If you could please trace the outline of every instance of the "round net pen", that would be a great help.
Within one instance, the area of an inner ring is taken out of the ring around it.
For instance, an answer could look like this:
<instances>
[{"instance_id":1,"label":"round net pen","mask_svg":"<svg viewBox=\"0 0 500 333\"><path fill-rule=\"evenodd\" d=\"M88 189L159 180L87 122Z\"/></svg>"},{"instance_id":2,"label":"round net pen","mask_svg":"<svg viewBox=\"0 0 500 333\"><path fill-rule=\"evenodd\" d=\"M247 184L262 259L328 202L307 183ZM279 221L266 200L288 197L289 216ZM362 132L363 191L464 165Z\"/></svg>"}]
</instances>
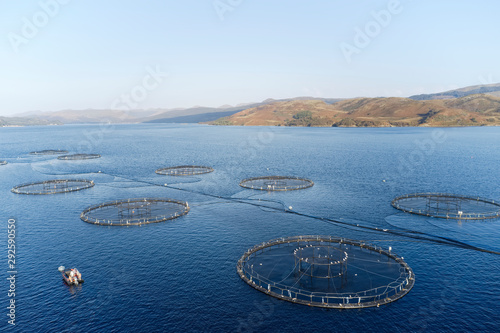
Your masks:
<instances>
[{"instance_id":1,"label":"round net pen","mask_svg":"<svg viewBox=\"0 0 500 333\"><path fill-rule=\"evenodd\" d=\"M420 215L439 218L463 220L476 220L496 218L500 218L500 203L489 199L478 197L472 197L446 193L415 193L396 197L391 203L394 208L410 213Z\"/></svg>"},{"instance_id":2,"label":"round net pen","mask_svg":"<svg viewBox=\"0 0 500 333\"><path fill-rule=\"evenodd\" d=\"M30 154L35 155L55 155L66 154L69 152L66 150L42 150L40 151L36 151L30 152Z\"/></svg>"},{"instance_id":3,"label":"round net pen","mask_svg":"<svg viewBox=\"0 0 500 333\"><path fill-rule=\"evenodd\" d=\"M245 179L241 181L239 185L245 188L258 190L271 191L284 191L305 189L313 186L315 184L311 180L303 178L296 177L278 176L267 176L263 177L257 177Z\"/></svg>"},{"instance_id":4,"label":"round net pen","mask_svg":"<svg viewBox=\"0 0 500 333\"><path fill-rule=\"evenodd\" d=\"M11 191L16 194L39 195L44 195L70 192L77 191L93 187L95 185L93 181L86 180L80 179L58 179L56 180L51 180L39 182L29 183L19 185L14 187Z\"/></svg>"},{"instance_id":5,"label":"round net pen","mask_svg":"<svg viewBox=\"0 0 500 333\"><path fill-rule=\"evenodd\" d=\"M140 198L136 199L130 199L114 201L103 203L86 208L81 214L81 219L87 223L110 226L123 226L140 225L152 223L156 223L174 219L187 214L189 211L189 206L187 202L180 201L166 198Z\"/></svg>"},{"instance_id":6,"label":"round net pen","mask_svg":"<svg viewBox=\"0 0 500 333\"><path fill-rule=\"evenodd\" d=\"M257 290L282 300L305 305L326 308L363 308L377 306L395 301L406 295L414 287L415 277L412 270L402 258L393 253L391 247L387 250L359 241L329 236L297 236L274 239L255 246L244 253L237 263L237 271L242 280Z\"/></svg>"},{"instance_id":7,"label":"round net pen","mask_svg":"<svg viewBox=\"0 0 500 333\"><path fill-rule=\"evenodd\" d=\"M154 172L161 175L176 176L188 176L204 174L213 172L214 170L213 168L206 166L183 165L185 166L178 166L163 168L159 169Z\"/></svg>"},{"instance_id":8,"label":"round net pen","mask_svg":"<svg viewBox=\"0 0 500 333\"><path fill-rule=\"evenodd\" d=\"M9 163L6 161L0 160L0 166L3 165L5 165Z\"/></svg>"},{"instance_id":9,"label":"round net pen","mask_svg":"<svg viewBox=\"0 0 500 333\"><path fill-rule=\"evenodd\" d=\"M60 160L79 160L96 159L101 157L101 155L99 154L74 154L70 155L66 155L60 156L57 158Z\"/></svg>"}]
</instances>

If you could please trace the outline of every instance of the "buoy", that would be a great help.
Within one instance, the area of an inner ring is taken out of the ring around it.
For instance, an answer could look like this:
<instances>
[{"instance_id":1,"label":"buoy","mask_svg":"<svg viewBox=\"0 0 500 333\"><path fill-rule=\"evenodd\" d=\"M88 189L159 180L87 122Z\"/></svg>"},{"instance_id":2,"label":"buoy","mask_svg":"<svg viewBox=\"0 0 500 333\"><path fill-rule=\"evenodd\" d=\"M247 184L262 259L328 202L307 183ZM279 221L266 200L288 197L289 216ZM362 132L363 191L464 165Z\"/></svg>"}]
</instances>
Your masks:
<instances>
[{"instance_id":1,"label":"buoy","mask_svg":"<svg viewBox=\"0 0 500 333\"><path fill-rule=\"evenodd\" d=\"M292 210L292 206L287 207L290 209L288 210Z\"/></svg>"}]
</instances>

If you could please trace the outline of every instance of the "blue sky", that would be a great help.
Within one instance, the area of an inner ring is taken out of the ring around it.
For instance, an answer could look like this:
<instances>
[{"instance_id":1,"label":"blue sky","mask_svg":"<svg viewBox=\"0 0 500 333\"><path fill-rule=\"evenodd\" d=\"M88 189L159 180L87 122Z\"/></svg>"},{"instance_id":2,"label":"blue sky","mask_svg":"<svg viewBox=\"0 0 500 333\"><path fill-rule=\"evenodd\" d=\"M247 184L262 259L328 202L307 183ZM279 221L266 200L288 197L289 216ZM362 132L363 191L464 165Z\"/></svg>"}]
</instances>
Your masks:
<instances>
[{"instance_id":1,"label":"blue sky","mask_svg":"<svg viewBox=\"0 0 500 333\"><path fill-rule=\"evenodd\" d=\"M53 111L64 109L110 108L125 94L135 94L133 106L141 109L187 107L197 105L216 106L299 96L336 97L379 96L403 96L441 91L471 85L500 82L500 45L498 41L500 1L373 0L369 1L233 0L94 1L59 0L17 1L1 0L0 5L0 61L2 65L0 80L0 116L34 110ZM152 69L162 73L161 79L156 81L149 76Z\"/></svg>"}]
</instances>

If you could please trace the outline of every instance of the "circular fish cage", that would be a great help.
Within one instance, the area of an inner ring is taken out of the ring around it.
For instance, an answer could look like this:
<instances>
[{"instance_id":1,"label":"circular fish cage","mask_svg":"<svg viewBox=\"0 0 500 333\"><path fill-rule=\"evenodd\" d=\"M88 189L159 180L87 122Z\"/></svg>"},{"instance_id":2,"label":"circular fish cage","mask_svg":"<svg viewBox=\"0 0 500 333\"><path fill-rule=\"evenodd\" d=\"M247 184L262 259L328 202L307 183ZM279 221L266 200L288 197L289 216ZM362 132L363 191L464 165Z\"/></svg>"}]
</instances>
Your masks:
<instances>
[{"instance_id":1,"label":"circular fish cage","mask_svg":"<svg viewBox=\"0 0 500 333\"><path fill-rule=\"evenodd\" d=\"M93 181L86 180L80 179L58 179L56 180L51 180L39 182L22 184L14 187L11 191L17 194L40 195L63 193L77 191L93 187L95 185Z\"/></svg>"},{"instance_id":2,"label":"circular fish cage","mask_svg":"<svg viewBox=\"0 0 500 333\"><path fill-rule=\"evenodd\" d=\"M30 152L30 154L35 155L55 155L66 154L69 152L66 150L43 150L41 151L36 151Z\"/></svg>"},{"instance_id":3,"label":"circular fish cage","mask_svg":"<svg viewBox=\"0 0 500 333\"><path fill-rule=\"evenodd\" d=\"M178 166L163 168L159 169L154 172L161 175L176 176L188 176L204 174L213 172L214 170L213 168L206 166L183 165L185 166Z\"/></svg>"},{"instance_id":4,"label":"circular fish cage","mask_svg":"<svg viewBox=\"0 0 500 333\"><path fill-rule=\"evenodd\" d=\"M86 208L81 214L81 219L87 223L110 226L121 226L140 225L161 222L177 218L186 214L189 212L189 206L187 202L179 201L166 198L139 198L135 199L120 200L103 203Z\"/></svg>"},{"instance_id":5,"label":"circular fish cage","mask_svg":"<svg viewBox=\"0 0 500 333\"><path fill-rule=\"evenodd\" d=\"M414 287L415 277L412 270L402 258L391 252L391 247L387 250L359 241L329 236L315 236L297 236L274 239L255 246L244 253L237 263L237 271L240 277L252 287L273 297L295 303L317 307L330 308L363 308L383 305L398 300L407 294Z\"/></svg>"},{"instance_id":6,"label":"circular fish cage","mask_svg":"<svg viewBox=\"0 0 500 333\"><path fill-rule=\"evenodd\" d=\"M492 200L479 197L472 197L446 193L415 193L396 197L391 203L394 208L410 213L420 215L439 218L463 220L475 220L496 218L500 217L500 202L496 202Z\"/></svg>"},{"instance_id":7,"label":"circular fish cage","mask_svg":"<svg viewBox=\"0 0 500 333\"><path fill-rule=\"evenodd\" d=\"M57 158L60 160L79 160L96 159L101 157L101 155L99 154L74 154L70 155L66 155L60 156Z\"/></svg>"},{"instance_id":8,"label":"circular fish cage","mask_svg":"<svg viewBox=\"0 0 500 333\"><path fill-rule=\"evenodd\" d=\"M0 165L5 165L9 163L6 161L0 160Z\"/></svg>"},{"instance_id":9,"label":"circular fish cage","mask_svg":"<svg viewBox=\"0 0 500 333\"><path fill-rule=\"evenodd\" d=\"M245 188L258 190L271 191L284 191L305 189L313 186L314 185L313 181L304 178L281 176L265 176L263 177L257 177L245 179L241 181L239 185Z\"/></svg>"}]
</instances>

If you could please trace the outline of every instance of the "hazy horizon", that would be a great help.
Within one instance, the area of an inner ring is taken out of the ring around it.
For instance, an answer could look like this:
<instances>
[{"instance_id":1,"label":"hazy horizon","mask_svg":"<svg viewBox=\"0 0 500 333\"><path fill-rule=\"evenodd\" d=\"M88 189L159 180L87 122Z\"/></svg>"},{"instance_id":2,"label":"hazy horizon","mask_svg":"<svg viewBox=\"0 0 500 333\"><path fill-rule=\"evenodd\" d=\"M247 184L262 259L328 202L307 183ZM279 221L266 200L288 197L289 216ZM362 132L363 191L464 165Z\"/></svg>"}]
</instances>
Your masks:
<instances>
[{"instance_id":1,"label":"hazy horizon","mask_svg":"<svg viewBox=\"0 0 500 333\"><path fill-rule=\"evenodd\" d=\"M469 3L399 0L347 2L305 3L297 0L268 2L239 0L167 1L146 3L109 1L105 3L94 1L42 0L2 3L0 30L3 37L0 59L4 65L0 82L3 95L0 104L0 116L19 114L24 112L93 109L113 109L188 108L196 105L213 107L303 96L332 98L375 97L387 96L404 97L416 94L439 92L467 86L500 82L500 69L496 66L500 48L494 41L500 24L495 16L500 6L499 2L485 1L485 6Z\"/></svg>"}]
</instances>

